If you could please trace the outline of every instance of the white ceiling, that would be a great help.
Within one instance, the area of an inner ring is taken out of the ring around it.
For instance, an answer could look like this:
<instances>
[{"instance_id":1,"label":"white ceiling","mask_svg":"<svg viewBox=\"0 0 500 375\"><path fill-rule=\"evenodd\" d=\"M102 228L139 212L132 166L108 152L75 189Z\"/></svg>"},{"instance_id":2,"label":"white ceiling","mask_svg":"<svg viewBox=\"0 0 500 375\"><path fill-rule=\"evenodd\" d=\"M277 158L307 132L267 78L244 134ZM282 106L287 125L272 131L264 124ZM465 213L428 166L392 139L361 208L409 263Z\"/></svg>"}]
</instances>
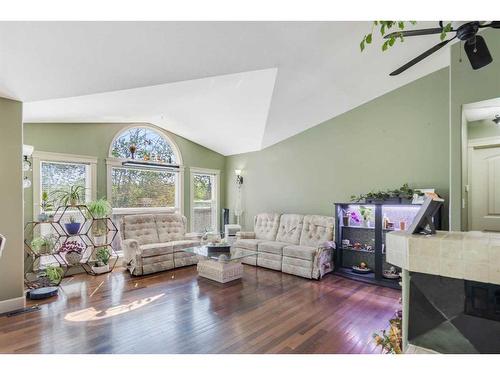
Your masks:
<instances>
[{"instance_id":1,"label":"white ceiling","mask_svg":"<svg viewBox=\"0 0 500 375\"><path fill-rule=\"evenodd\" d=\"M388 77L390 72L438 42L438 35L406 39L404 44L382 53L379 39L362 54L359 50L359 41L371 28L370 22L0 22L0 95L24 101L25 122L89 122L144 121L153 123L226 155L258 150L285 139L449 64L449 51L447 47L397 77ZM418 27L436 26L435 22L418 22Z\"/></svg>"}]
</instances>

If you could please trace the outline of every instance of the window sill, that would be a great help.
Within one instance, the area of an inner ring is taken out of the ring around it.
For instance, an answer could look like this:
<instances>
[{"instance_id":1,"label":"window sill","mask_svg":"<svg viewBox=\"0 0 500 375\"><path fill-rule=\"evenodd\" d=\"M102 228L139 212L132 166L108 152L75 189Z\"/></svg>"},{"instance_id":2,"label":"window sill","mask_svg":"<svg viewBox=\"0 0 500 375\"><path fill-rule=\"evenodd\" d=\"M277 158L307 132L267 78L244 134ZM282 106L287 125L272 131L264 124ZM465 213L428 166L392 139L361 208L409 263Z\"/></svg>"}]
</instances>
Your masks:
<instances>
[{"instance_id":1,"label":"window sill","mask_svg":"<svg viewBox=\"0 0 500 375\"><path fill-rule=\"evenodd\" d=\"M152 213L176 213L180 210L176 207L138 207L136 208L113 208L112 214L115 215L131 214Z\"/></svg>"}]
</instances>

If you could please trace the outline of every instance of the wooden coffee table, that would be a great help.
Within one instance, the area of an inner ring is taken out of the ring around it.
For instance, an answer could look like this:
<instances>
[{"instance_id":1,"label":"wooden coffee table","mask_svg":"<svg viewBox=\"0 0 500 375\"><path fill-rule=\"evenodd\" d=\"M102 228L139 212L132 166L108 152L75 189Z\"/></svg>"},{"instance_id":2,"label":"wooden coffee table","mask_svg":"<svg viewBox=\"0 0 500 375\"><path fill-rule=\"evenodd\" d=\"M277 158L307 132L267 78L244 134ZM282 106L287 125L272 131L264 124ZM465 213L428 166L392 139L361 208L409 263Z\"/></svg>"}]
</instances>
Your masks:
<instances>
[{"instance_id":1,"label":"wooden coffee table","mask_svg":"<svg viewBox=\"0 0 500 375\"><path fill-rule=\"evenodd\" d=\"M202 277L216 281L220 283L225 283L242 278L243 266L241 260L246 257L255 255L258 253L249 251L242 254L237 254L226 251L214 250L210 249L206 246L198 246L184 249L182 250L186 252L197 255L199 259L197 266L198 275Z\"/></svg>"}]
</instances>

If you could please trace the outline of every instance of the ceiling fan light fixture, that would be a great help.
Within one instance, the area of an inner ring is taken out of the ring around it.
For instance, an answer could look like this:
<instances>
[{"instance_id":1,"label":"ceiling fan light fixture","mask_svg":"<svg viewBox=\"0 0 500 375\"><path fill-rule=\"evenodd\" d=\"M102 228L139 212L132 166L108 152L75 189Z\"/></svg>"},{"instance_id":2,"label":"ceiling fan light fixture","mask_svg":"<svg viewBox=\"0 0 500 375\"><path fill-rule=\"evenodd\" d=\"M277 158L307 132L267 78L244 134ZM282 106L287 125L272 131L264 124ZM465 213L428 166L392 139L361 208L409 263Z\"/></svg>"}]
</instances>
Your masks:
<instances>
[{"instance_id":1,"label":"ceiling fan light fixture","mask_svg":"<svg viewBox=\"0 0 500 375\"><path fill-rule=\"evenodd\" d=\"M479 69L491 63L493 60L483 37L478 35L475 36L475 37L465 42L464 47L465 50L472 67L475 70Z\"/></svg>"}]
</instances>

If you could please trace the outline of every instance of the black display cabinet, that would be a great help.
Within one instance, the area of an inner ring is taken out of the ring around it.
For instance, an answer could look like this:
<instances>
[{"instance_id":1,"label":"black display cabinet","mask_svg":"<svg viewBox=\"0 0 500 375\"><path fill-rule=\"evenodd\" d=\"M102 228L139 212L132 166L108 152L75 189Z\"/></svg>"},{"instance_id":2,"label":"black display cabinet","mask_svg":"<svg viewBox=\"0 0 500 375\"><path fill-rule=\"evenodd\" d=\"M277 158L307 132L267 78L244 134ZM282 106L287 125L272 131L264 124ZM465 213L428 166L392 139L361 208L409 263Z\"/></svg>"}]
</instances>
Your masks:
<instances>
[{"instance_id":1,"label":"black display cabinet","mask_svg":"<svg viewBox=\"0 0 500 375\"><path fill-rule=\"evenodd\" d=\"M402 203L388 202L375 202L371 203L335 203L335 235L336 249L334 253L334 273L353 279L377 285L400 289L400 278L390 279L384 276L384 271L388 271L394 266L386 262L385 245L385 237L388 232L396 230L406 230L411 224L421 206L406 202ZM357 273L352 266L359 266L362 262L371 270L366 273ZM441 210L433 218L436 228L441 229ZM364 220L360 212L369 210L368 220ZM397 275L401 270L395 266Z\"/></svg>"}]
</instances>

